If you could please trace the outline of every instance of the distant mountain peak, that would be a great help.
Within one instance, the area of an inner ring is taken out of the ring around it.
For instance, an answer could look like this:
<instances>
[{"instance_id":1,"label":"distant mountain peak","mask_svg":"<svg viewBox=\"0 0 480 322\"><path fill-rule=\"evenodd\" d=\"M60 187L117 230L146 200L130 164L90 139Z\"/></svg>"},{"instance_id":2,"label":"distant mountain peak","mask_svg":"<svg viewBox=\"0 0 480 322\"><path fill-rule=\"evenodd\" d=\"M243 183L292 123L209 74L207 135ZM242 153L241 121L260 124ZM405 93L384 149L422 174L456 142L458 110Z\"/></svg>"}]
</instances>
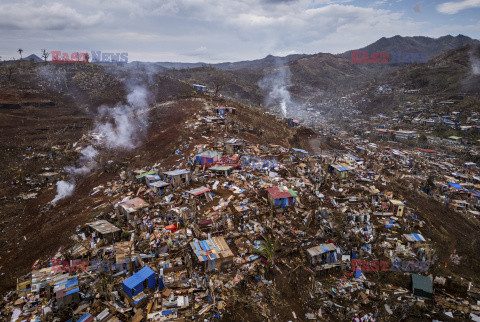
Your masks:
<instances>
[{"instance_id":1,"label":"distant mountain peak","mask_svg":"<svg viewBox=\"0 0 480 322\"><path fill-rule=\"evenodd\" d=\"M28 61L32 60L36 62L40 62L43 61L41 58L34 54L32 54L24 58L22 58L22 60L26 60Z\"/></svg>"},{"instance_id":2,"label":"distant mountain peak","mask_svg":"<svg viewBox=\"0 0 480 322\"><path fill-rule=\"evenodd\" d=\"M478 43L479 41L464 35L460 34L456 36L446 35L438 38L434 38L423 36L404 36L396 35L389 38L383 37L376 41L362 48L356 49L352 49L364 52L390 52L394 51L399 52L427 52L431 56L435 56L443 52L463 46L472 43ZM351 53L348 51L340 55L344 57L350 57Z\"/></svg>"}]
</instances>

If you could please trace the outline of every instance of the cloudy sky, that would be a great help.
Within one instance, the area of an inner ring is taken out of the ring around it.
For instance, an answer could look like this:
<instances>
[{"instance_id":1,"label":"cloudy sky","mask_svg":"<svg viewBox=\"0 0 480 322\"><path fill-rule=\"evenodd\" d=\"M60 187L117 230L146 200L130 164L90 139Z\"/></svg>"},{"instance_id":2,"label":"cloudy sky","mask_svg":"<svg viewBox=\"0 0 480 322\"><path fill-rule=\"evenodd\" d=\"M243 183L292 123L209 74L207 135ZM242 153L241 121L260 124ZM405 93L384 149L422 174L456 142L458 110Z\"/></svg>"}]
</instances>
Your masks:
<instances>
[{"instance_id":1,"label":"cloudy sky","mask_svg":"<svg viewBox=\"0 0 480 322\"><path fill-rule=\"evenodd\" d=\"M0 0L0 55L4 59L18 58L17 48L24 49L24 56L35 52L39 57L41 48L66 52L80 51L128 52L129 61L139 60L146 61L219 62L262 58L269 54L280 55L323 52L338 53L365 46L383 37L420 35L434 37L463 34L480 40L480 0L427 0L423 1L397 0L248 0L107 0L92 1L78 0L63 1L49 0Z\"/></svg>"}]
</instances>

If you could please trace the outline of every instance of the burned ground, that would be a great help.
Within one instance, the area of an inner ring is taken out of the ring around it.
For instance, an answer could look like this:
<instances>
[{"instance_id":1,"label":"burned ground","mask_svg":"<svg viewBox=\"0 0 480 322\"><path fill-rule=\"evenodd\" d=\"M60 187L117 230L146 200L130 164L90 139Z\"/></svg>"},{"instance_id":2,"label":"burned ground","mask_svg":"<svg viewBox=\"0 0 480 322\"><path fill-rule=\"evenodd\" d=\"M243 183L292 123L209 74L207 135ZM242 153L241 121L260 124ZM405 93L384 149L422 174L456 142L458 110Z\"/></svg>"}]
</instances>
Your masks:
<instances>
[{"instance_id":1,"label":"burned ground","mask_svg":"<svg viewBox=\"0 0 480 322\"><path fill-rule=\"evenodd\" d=\"M20 195L33 190L26 183L25 178L34 178L45 168L56 170L74 164L79 154L71 147L93 128L95 108L102 104L116 104L117 86L105 92L103 96L82 98L96 84L89 84L87 75L91 67L85 66L86 70L69 79L57 76L66 82L83 80L86 84L82 92L72 91L76 94L66 94L40 89L33 93L29 90L13 90L19 87L26 87L30 80L26 75L35 75L32 65L27 65L24 70L20 68L15 77L17 83L1 89L4 96L13 101L51 99L56 105L47 107L23 106L19 109L0 109L1 137L10 139L2 141L2 168L0 172L2 192L0 219L0 257L2 261L0 272L0 289L6 290L12 287L17 276L28 270L34 261L50 254L60 246L72 243L69 237L76 226L83 224L101 211L106 211L109 207L93 208L111 200L98 199L89 197L92 188L105 183L118 173L120 169L131 169L164 160L168 163L175 164L178 158L173 152L194 133L185 129L184 122L205 106L200 101L178 100L178 96L188 96L193 93L185 84L163 76L152 76L153 81L147 84L157 105L149 110L148 132L142 144L132 151L101 151L102 166L86 177L79 179L74 195L61 201L51 209L45 208L53 198L56 192L55 185L40 189L36 199L23 200ZM238 119L243 128L240 135L249 138L257 138L250 125L255 124L256 131L261 127L263 113L237 104L238 108L245 110ZM263 131L268 138L276 138L276 143L301 142L297 135L285 125L277 125L272 115L272 121ZM148 79L148 75L138 74L131 83L140 84ZM105 165L108 160L120 166L112 168ZM74 67L64 66L67 71ZM118 101L123 101L122 97L118 96ZM107 74L101 78L111 77Z\"/></svg>"}]
</instances>

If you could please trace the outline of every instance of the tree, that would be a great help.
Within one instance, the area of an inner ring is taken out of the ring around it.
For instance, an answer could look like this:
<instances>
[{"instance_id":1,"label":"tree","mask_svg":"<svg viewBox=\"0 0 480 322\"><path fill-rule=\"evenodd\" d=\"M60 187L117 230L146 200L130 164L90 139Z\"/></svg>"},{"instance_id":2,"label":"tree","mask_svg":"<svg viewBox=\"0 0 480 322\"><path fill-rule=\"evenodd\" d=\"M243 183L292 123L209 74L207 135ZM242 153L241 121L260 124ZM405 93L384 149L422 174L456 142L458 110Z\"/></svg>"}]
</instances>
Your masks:
<instances>
[{"instance_id":1,"label":"tree","mask_svg":"<svg viewBox=\"0 0 480 322\"><path fill-rule=\"evenodd\" d=\"M20 49L17 50L17 52L19 52L21 60L22 58L22 54L24 50L20 48Z\"/></svg>"},{"instance_id":2,"label":"tree","mask_svg":"<svg viewBox=\"0 0 480 322\"><path fill-rule=\"evenodd\" d=\"M278 247L278 240L276 239L272 239L272 237L271 236L267 236L263 238L265 238L265 242L261 245L260 249L254 251L257 253L265 257L268 261L270 266L274 265L275 258L275 254Z\"/></svg>"},{"instance_id":3,"label":"tree","mask_svg":"<svg viewBox=\"0 0 480 322\"><path fill-rule=\"evenodd\" d=\"M46 62L48 57L49 57L50 53L45 49L40 50L42 51L42 57L43 57L45 62Z\"/></svg>"},{"instance_id":4,"label":"tree","mask_svg":"<svg viewBox=\"0 0 480 322\"><path fill-rule=\"evenodd\" d=\"M223 74L221 74L221 71L217 71L217 72L213 77L212 81L214 89L214 96L217 96L220 91L226 85L227 81Z\"/></svg>"},{"instance_id":5,"label":"tree","mask_svg":"<svg viewBox=\"0 0 480 322\"><path fill-rule=\"evenodd\" d=\"M7 65L7 73L8 81L11 81L12 75L13 75L14 67L13 65Z\"/></svg>"}]
</instances>

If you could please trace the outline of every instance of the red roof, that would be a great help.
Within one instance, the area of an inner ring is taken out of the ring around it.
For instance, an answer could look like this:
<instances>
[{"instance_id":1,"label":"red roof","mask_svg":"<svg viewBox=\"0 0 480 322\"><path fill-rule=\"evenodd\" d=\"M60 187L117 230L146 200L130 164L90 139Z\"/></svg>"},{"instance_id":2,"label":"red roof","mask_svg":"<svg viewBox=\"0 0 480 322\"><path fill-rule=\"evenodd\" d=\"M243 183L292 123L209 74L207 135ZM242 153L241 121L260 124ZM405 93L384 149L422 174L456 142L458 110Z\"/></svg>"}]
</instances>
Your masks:
<instances>
[{"instance_id":1,"label":"red roof","mask_svg":"<svg viewBox=\"0 0 480 322\"><path fill-rule=\"evenodd\" d=\"M272 187L274 188L268 188L267 190L270 195L275 199L288 198L292 197L292 195L287 191L281 190L281 189L277 187Z\"/></svg>"}]
</instances>

